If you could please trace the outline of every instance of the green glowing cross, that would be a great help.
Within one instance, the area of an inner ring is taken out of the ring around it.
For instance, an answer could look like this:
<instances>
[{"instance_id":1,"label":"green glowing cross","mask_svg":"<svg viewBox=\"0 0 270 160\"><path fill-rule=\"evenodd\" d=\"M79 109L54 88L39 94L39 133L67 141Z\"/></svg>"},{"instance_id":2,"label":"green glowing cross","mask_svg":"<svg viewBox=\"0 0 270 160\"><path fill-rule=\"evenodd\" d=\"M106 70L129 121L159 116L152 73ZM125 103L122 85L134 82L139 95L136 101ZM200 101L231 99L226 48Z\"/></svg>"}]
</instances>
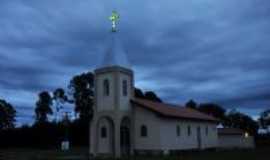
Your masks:
<instances>
[{"instance_id":1,"label":"green glowing cross","mask_svg":"<svg viewBox=\"0 0 270 160\"><path fill-rule=\"evenodd\" d=\"M113 11L111 16L108 18L111 20L112 24L112 32L116 32L116 23L120 18L119 14L115 11Z\"/></svg>"}]
</instances>

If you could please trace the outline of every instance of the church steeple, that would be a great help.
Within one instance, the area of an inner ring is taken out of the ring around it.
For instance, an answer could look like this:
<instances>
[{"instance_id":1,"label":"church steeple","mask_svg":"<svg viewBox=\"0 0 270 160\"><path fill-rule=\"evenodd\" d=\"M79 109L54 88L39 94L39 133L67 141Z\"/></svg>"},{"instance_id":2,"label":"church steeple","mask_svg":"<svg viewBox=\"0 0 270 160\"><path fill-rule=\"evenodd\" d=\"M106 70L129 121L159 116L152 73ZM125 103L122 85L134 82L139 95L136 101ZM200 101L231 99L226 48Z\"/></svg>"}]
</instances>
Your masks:
<instances>
[{"instance_id":1,"label":"church steeple","mask_svg":"<svg viewBox=\"0 0 270 160\"><path fill-rule=\"evenodd\" d=\"M94 155L98 154L107 155L114 155L115 157L119 157L127 152L131 152L131 145L126 146L123 142L127 143L131 142L131 138L125 136L125 134L129 135L131 128L132 107L130 101L134 96L134 79L133 72L130 68L127 59L125 51L119 38L119 31L116 27L116 23L119 18L118 14L115 11L110 18L112 22L112 30L109 36L110 40L108 48L105 53L104 59L101 67L96 69L94 72L95 74L95 79L94 86L95 84L94 108L93 106L94 116L91 122L91 141L91 153ZM127 137L126 140L122 141L121 137ZM127 134L123 127L128 130ZM127 149L122 150L124 145Z\"/></svg>"},{"instance_id":2,"label":"church steeple","mask_svg":"<svg viewBox=\"0 0 270 160\"><path fill-rule=\"evenodd\" d=\"M110 36L110 43L105 53L105 55L102 63L102 67L119 66L126 68L130 68L130 65L127 59L127 56L125 51L120 40L119 40L118 36L116 32L112 32Z\"/></svg>"},{"instance_id":3,"label":"church steeple","mask_svg":"<svg viewBox=\"0 0 270 160\"><path fill-rule=\"evenodd\" d=\"M118 36L119 32L116 27L116 24L120 17L116 11L113 11L112 16L111 14L110 19L112 22L112 30L109 36L110 36L110 40L109 45L105 53L103 61L101 65L101 67L105 67L118 66L126 68L130 68L130 65L128 61L126 53Z\"/></svg>"}]
</instances>

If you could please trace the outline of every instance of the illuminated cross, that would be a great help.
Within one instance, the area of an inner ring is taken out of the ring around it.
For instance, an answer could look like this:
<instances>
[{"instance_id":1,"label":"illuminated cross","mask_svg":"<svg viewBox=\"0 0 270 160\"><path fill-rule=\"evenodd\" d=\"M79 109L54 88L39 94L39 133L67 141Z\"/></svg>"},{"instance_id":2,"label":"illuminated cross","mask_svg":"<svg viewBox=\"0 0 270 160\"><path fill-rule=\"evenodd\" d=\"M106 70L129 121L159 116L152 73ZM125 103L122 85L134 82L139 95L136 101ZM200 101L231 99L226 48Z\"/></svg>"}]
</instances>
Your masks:
<instances>
[{"instance_id":1,"label":"illuminated cross","mask_svg":"<svg viewBox=\"0 0 270 160\"><path fill-rule=\"evenodd\" d=\"M111 20L112 24L112 32L116 32L116 23L119 19L120 18L119 14L115 11L113 11L111 16L108 18Z\"/></svg>"}]
</instances>

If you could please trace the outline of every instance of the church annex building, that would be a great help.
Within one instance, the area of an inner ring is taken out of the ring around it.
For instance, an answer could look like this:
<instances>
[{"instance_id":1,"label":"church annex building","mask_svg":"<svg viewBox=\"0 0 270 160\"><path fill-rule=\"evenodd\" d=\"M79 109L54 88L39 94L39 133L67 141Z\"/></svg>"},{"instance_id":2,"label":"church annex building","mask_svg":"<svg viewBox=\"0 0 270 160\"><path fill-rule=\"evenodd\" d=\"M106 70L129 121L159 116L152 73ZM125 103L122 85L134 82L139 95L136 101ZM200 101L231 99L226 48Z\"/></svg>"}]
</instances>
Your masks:
<instances>
[{"instance_id":1,"label":"church annex building","mask_svg":"<svg viewBox=\"0 0 270 160\"><path fill-rule=\"evenodd\" d=\"M118 157L149 152L167 154L174 151L184 150L216 148L218 143L218 139L217 128L218 120L212 117L191 109L179 106L169 104L153 102L149 100L134 98L134 75L132 69L120 59L126 56L117 37L117 32L110 34L112 40L105 57L106 61L103 65L95 70L95 93L94 115L90 129L90 151L91 155L96 156L102 155Z\"/></svg>"}]
</instances>

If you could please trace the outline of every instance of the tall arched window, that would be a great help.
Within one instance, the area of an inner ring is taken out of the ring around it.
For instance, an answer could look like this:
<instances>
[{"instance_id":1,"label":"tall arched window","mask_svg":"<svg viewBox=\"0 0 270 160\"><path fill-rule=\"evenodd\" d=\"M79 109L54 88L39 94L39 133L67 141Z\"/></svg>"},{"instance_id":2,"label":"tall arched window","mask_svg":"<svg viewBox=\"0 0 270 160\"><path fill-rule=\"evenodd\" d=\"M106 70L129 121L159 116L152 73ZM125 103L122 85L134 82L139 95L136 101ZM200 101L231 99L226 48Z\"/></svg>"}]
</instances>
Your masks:
<instances>
[{"instance_id":1,"label":"tall arched window","mask_svg":"<svg viewBox=\"0 0 270 160\"><path fill-rule=\"evenodd\" d=\"M141 137L147 137L147 133L148 135L147 131L147 127L144 125L142 125L141 128Z\"/></svg>"},{"instance_id":2,"label":"tall arched window","mask_svg":"<svg viewBox=\"0 0 270 160\"><path fill-rule=\"evenodd\" d=\"M106 78L103 82L103 91L105 96L109 96L110 92L110 86L108 78L107 80Z\"/></svg>"},{"instance_id":3,"label":"tall arched window","mask_svg":"<svg viewBox=\"0 0 270 160\"><path fill-rule=\"evenodd\" d=\"M127 96L127 80L123 80L122 83L122 92L123 96Z\"/></svg>"},{"instance_id":4,"label":"tall arched window","mask_svg":"<svg viewBox=\"0 0 270 160\"><path fill-rule=\"evenodd\" d=\"M181 130L180 125L177 125L176 130L177 137L180 137L181 135Z\"/></svg>"},{"instance_id":5,"label":"tall arched window","mask_svg":"<svg viewBox=\"0 0 270 160\"><path fill-rule=\"evenodd\" d=\"M192 132L191 134L191 127L189 125L187 129L188 129L188 136L191 136Z\"/></svg>"}]
</instances>

